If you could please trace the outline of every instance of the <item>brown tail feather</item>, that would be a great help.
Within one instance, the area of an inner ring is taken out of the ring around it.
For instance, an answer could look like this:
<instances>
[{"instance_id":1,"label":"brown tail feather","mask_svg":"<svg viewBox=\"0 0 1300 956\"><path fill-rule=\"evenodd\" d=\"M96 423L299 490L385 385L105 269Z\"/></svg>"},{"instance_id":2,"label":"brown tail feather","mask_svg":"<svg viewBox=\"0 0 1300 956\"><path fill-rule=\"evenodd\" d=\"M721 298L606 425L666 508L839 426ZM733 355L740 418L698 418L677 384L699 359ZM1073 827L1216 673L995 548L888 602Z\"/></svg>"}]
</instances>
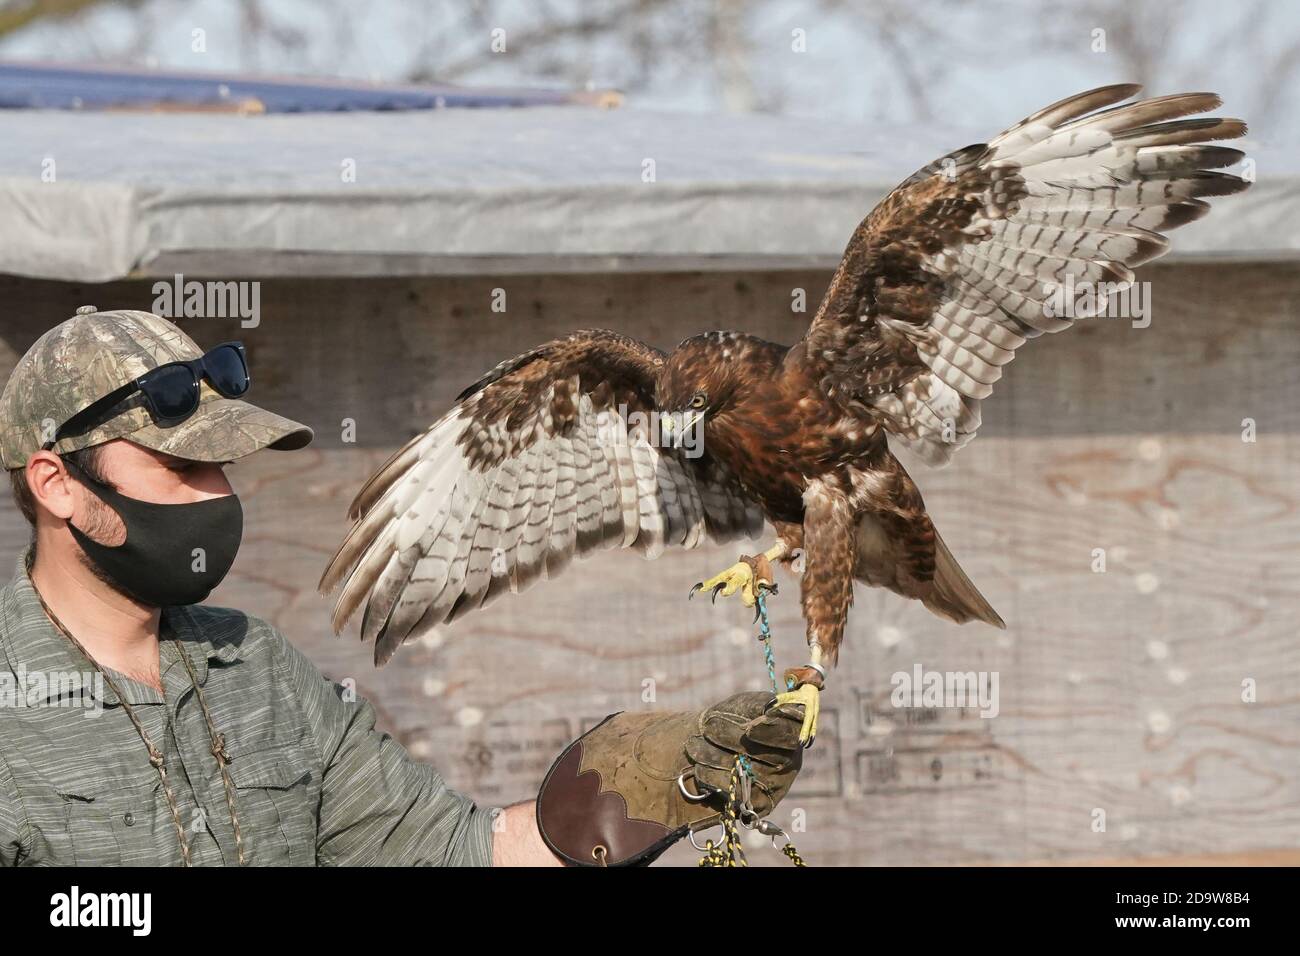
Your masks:
<instances>
[{"instance_id":1,"label":"brown tail feather","mask_svg":"<svg viewBox=\"0 0 1300 956\"><path fill-rule=\"evenodd\" d=\"M936 528L934 533L936 548L935 559L936 563L932 589L922 600L925 606L939 615L960 623L978 620L1005 630L1005 623L961 568L941 538Z\"/></svg>"}]
</instances>

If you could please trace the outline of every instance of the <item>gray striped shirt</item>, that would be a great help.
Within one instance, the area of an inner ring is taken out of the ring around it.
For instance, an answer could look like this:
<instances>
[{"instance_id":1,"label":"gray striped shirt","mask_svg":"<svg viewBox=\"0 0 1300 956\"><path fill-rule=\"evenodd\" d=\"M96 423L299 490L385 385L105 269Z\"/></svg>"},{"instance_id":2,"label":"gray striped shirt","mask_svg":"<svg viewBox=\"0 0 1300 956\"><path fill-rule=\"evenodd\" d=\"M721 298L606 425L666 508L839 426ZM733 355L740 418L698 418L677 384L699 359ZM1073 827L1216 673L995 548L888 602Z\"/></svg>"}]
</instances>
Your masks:
<instances>
[{"instance_id":1,"label":"gray striped shirt","mask_svg":"<svg viewBox=\"0 0 1300 956\"><path fill-rule=\"evenodd\" d=\"M374 708L328 679L272 625L236 610L197 605L163 610L160 670L164 693L110 670L109 674L165 756L167 774L187 833L194 865L233 865L238 861L226 794L191 681L169 638L176 637L190 659L218 731L224 733L246 861L250 865L490 865L493 813L448 788L433 767L412 760L400 743L376 729ZM24 554L10 583L0 591L0 865L180 865L181 852L172 815L147 751L116 696L44 613L25 569Z\"/></svg>"}]
</instances>

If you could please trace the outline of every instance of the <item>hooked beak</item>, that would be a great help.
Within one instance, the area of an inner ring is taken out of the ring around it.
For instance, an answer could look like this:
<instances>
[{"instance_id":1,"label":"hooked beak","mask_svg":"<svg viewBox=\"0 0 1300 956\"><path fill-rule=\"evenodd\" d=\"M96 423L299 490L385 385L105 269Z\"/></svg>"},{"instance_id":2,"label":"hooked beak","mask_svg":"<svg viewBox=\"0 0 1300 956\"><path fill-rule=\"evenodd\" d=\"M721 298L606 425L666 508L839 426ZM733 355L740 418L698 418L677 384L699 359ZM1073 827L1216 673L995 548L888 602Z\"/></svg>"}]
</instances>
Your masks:
<instances>
[{"instance_id":1,"label":"hooked beak","mask_svg":"<svg viewBox=\"0 0 1300 956\"><path fill-rule=\"evenodd\" d=\"M705 413L701 411L696 413L688 420L682 423L679 428L677 421L677 413L669 412L660 412L660 425L661 433L669 438L668 447L681 447L686 435L703 419Z\"/></svg>"}]
</instances>

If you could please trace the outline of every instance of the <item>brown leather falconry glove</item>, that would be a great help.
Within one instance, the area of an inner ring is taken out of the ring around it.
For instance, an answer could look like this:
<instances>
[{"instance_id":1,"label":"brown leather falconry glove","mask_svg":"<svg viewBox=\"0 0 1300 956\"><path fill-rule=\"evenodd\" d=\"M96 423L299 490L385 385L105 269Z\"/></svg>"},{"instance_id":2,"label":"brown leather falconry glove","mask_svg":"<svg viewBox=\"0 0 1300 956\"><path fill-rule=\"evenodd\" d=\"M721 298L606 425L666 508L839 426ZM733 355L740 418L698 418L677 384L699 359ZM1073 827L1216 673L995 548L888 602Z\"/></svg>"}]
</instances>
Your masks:
<instances>
[{"instance_id":1,"label":"brown leather falconry glove","mask_svg":"<svg viewBox=\"0 0 1300 956\"><path fill-rule=\"evenodd\" d=\"M803 750L798 739L803 716L799 705L766 708L774 696L768 692L740 693L700 712L623 712L612 715L564 749L548 772L536 802L539 832L551 850L571 865L623 866L648 864L689 831L710 827L720 821L738 754L746 757L753 774L748 801L757 815L764 818L787 793L801 766Z\"/></svg>"}]
</instances>

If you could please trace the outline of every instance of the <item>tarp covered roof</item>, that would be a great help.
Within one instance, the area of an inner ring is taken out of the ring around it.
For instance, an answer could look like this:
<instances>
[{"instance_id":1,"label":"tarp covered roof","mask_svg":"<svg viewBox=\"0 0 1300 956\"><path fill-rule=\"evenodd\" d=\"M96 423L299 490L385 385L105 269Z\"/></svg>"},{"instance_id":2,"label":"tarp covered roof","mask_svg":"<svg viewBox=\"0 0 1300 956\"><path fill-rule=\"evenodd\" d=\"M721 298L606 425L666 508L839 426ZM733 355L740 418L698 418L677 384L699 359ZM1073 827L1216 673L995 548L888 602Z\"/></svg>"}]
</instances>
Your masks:
<instances>
[{"instance_id":1,"label":"tarp covered roof","mask_svg":"<svg viewBox=\"0 0 1300 956\"><path fill-rule=\"evenodd\" d=\"M500 108L618 101L615 93L536 89L472 88L449 85L407 85L368 83L347 80L256 76L118 67L15 63L0 63L0 109L190 109L264 113L465 108Z\"/></svg>"},{"instance_id":2,"label":"tarp covered roof","mask_svg":"<svg viewBox=\"0 0 1300 956\"><path fill-rule=\"evenodd\" d=\"M528 109L278 115L88 113L0 110L0 272L94 282L135 275L341 275L735 267L751 268L833 264L858 220L896 183L933 157L991 134L901 130L750 115L707 115L542 106ZM1246 194L1212 201L1220 211L1176 233L1174 254L1274 258L1300 251L1300 179L1294 161L1245 141L1261 175Z\"/></svg>"}]
</instances>

